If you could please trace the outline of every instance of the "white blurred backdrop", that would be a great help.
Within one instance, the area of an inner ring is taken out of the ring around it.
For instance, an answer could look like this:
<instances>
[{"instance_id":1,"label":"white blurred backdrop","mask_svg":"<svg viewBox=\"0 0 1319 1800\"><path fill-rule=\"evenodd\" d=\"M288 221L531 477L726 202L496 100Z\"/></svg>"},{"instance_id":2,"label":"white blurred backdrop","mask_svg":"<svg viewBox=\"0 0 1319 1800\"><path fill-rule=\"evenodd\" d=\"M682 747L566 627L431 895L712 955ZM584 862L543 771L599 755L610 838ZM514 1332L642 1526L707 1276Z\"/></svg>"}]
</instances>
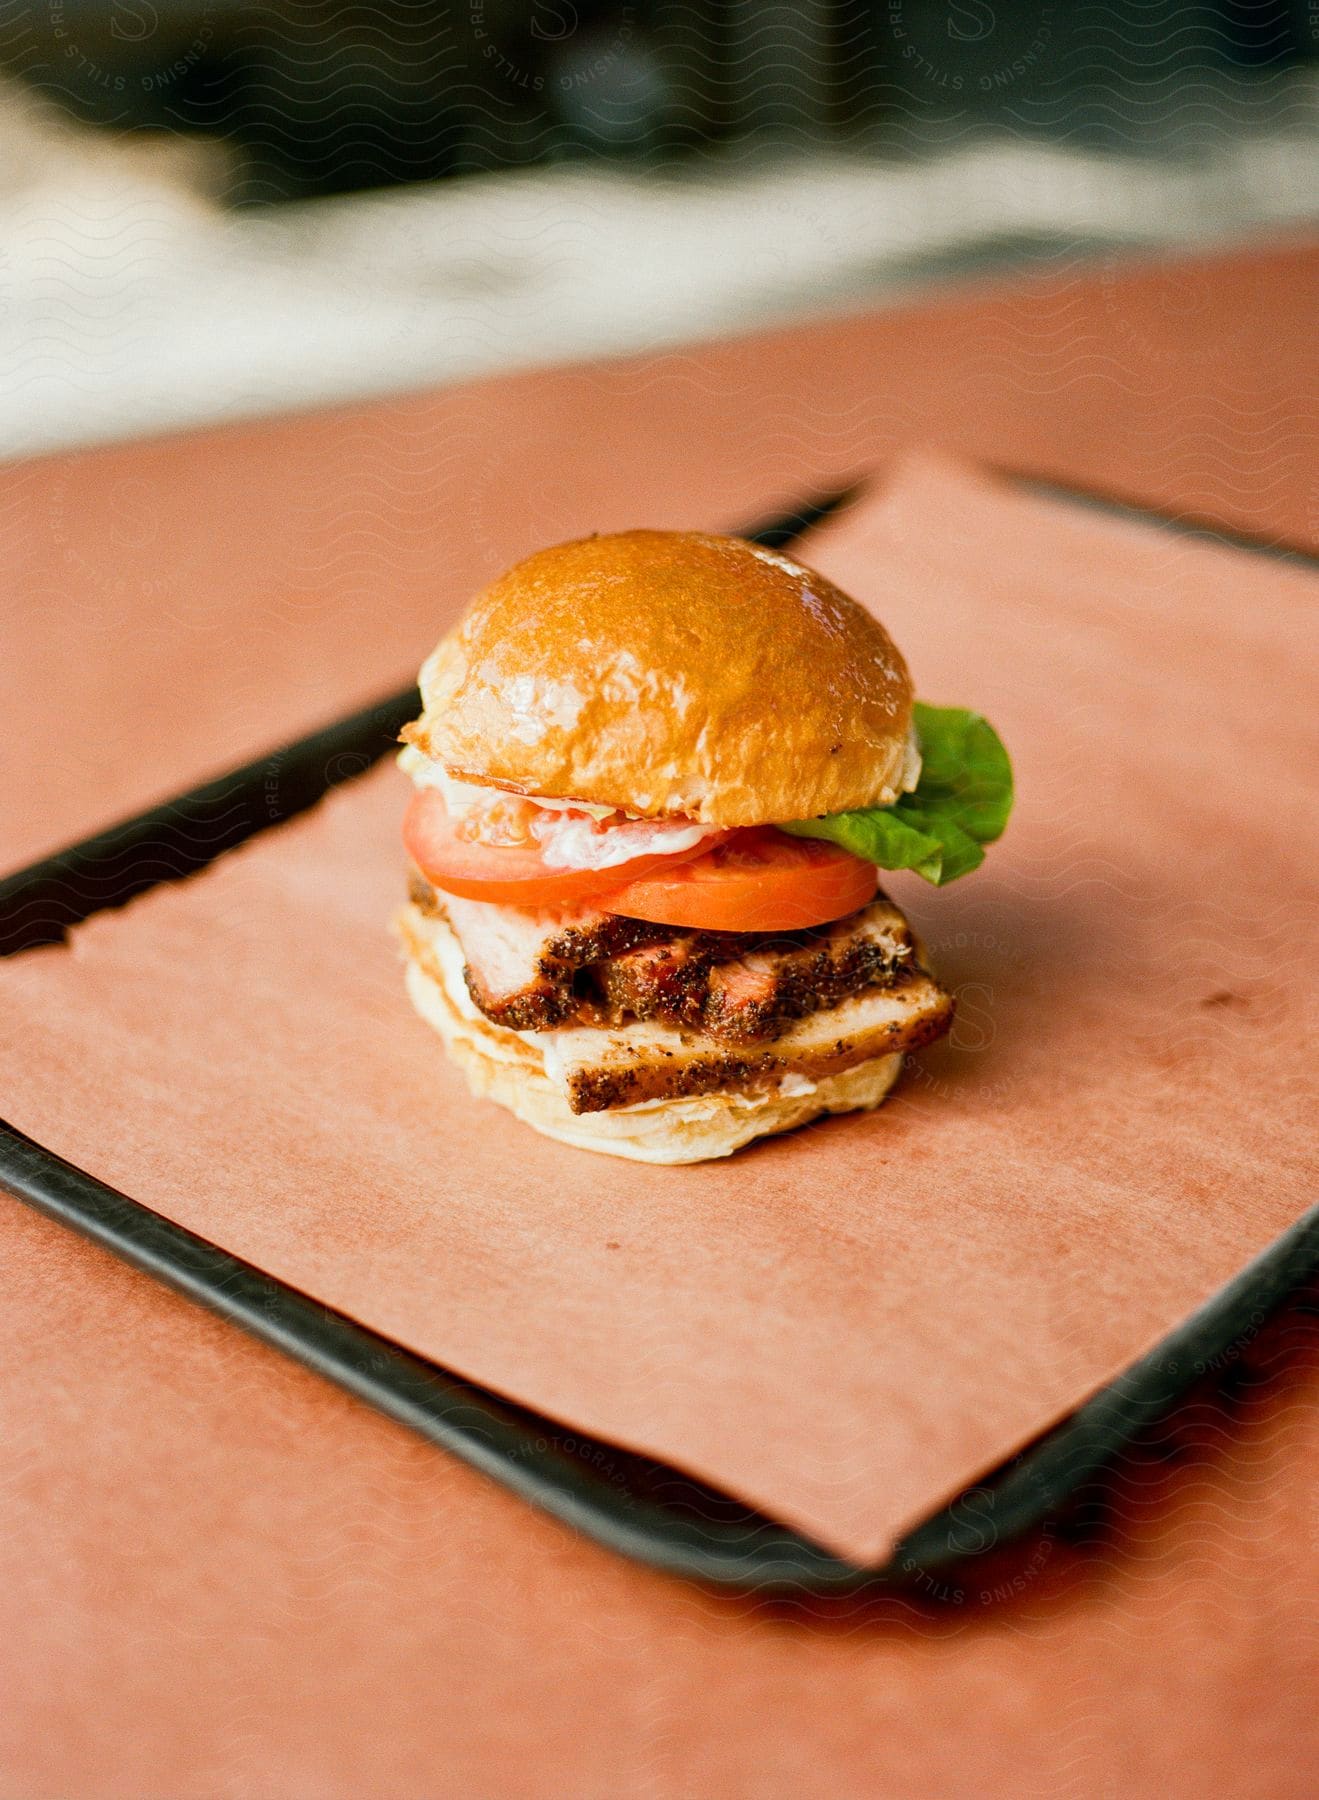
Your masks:
<instances>
[{"instance_id":1,"label":"white blurred backdrop","mask_svg":"<svg viewBox=\"0 0 1319 1800\"><path fill-rule=\"evenodd\" d=\"M887 134L783 131L711 139L679 158L556 157L264 205L243 205L243 148L213 135L90 122L49 82L0 80L0 455L7 457L448 381L491 370L640 351L827 311L886 303L922 285L1025 263L1062 268L1091 256L1212 245L1306 229L1319 213L1319 75L1312 61L1232 74L1198 69L1172 86L1157 58L1145 74L1164 84L1155 119L1118 107L1121 131L1069 130L1066 110L1043 132L1004 103L991 112L907 104Z\"/></svg>"}]
</instances>

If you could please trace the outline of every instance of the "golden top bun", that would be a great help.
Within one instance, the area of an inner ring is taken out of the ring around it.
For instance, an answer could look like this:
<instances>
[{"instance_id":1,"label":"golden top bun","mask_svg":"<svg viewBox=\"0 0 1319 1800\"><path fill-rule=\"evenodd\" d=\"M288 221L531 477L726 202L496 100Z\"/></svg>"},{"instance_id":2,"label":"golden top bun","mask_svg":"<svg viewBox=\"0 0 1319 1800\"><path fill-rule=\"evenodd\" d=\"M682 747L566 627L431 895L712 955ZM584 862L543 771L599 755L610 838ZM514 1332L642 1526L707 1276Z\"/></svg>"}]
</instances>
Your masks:
<instances>
[{"instance_id":1,"label":"golden top bun","mask_svg":"<svg viewBox=\"0 0 1319 1800\"><path fill-rule=\"evenodd\" d=\"M653 817L680 815L719 826L755 825L892 802L907 762L913 691L904 661L878 621L825 578L773 551L733 538L697 533L637 530L561 544L525 559L481 592L421 670L424 715L404 736L458 777L532 795L577 799Z\"/></svg>"}]
</instances>

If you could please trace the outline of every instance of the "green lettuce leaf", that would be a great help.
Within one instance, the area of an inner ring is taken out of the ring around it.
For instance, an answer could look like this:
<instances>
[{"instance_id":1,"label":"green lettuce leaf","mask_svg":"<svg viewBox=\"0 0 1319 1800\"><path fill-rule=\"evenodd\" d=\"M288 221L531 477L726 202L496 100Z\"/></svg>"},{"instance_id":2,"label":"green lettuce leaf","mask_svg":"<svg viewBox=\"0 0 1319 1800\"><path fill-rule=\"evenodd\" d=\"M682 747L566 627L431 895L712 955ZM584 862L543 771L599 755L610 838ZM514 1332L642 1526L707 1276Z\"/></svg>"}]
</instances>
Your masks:
<instances>
[{"instance_id":1,"label":"green lettuce leaf","mask_svg":"<svg viewBox=\"0 0 1319 1800\"><path fill-rule=\"evenodd\" d=\"M984 859L983 845L997 840L1006 826L1014 800L1011 764L1001 740L982 716L962 709L933 707L916 702L915 722L922 754L922 770L917 788L889 807L839 813L784 824L780 828L794 835L826 839L885 869L910 869L935 885L942 885L978 867Z\"/></svg>"}]
</instances>

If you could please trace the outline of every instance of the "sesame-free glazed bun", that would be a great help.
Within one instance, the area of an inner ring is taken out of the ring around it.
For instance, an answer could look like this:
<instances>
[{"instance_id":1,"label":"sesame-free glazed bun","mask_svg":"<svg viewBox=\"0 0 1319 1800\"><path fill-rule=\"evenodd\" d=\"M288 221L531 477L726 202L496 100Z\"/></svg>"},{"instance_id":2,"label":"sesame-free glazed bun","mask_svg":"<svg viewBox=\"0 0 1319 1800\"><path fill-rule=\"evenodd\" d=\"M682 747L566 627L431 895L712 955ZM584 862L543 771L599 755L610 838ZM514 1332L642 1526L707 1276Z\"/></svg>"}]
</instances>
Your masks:
<instances>
[{"instance_id":1,"label":"sesame-free glazed bun","mask_svg":"<svg viewBox=\"0 0 1319 1800\"><path fill-rule=\"evenodd\" d=\"M534 795L574 798L647 816L683 815L719 826L755 825L892 802L905 769L912 689L904 661L878 621L829 581L785 557L742 540L698 533L637 530L558 545L527 558L480 593L421 670L424 716L404 735L457 776Z\"/></svg>"}]
</instances>

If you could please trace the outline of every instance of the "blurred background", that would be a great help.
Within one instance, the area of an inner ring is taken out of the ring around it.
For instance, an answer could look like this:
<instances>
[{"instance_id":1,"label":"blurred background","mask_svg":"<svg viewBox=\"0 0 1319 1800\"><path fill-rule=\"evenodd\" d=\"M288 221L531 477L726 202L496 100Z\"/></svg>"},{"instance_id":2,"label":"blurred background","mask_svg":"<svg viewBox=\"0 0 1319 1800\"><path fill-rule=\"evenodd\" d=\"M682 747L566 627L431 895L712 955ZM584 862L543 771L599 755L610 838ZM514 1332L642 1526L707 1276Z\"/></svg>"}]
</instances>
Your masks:
<instances>
[{"instance_id":1,"label":"blurred background","mask_svg":"<svg viewBox=\"0 0 1319 1800\"><path fill-rule=\"evenodd\" d=\"M1191 248L1295 231L1319 214L1319 0L1076 0L428 0L14 0L0 25L0 456L434 383L501 368L649 349L818 312L874 305L971 272Z\"/></svg>"}]
</instances>

